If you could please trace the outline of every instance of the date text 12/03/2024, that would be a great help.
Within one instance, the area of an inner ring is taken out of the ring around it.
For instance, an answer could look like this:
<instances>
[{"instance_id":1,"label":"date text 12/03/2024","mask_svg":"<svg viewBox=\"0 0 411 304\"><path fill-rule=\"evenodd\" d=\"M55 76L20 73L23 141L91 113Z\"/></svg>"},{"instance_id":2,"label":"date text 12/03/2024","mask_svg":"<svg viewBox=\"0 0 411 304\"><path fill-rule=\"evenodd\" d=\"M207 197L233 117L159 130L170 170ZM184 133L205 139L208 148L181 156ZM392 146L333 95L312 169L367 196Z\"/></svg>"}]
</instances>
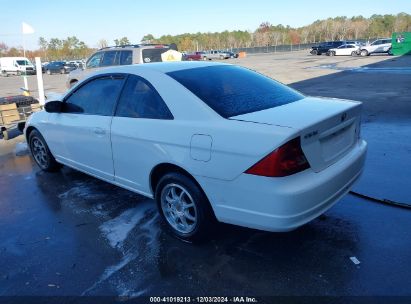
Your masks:
<instances>
[{"instance_id":1,"label":"date text 12/03/2024","mask_svg":"<svg viewBox=\"0 0 411 304\"><path fill-rule=\"evenodd\" d=\"M150 303L258 303L257 299L253 297L245 297L241 296L237 297L210 297L204 296L196 297L185 296L181 297L150 297Z\"/></svg>"}]
</instances>

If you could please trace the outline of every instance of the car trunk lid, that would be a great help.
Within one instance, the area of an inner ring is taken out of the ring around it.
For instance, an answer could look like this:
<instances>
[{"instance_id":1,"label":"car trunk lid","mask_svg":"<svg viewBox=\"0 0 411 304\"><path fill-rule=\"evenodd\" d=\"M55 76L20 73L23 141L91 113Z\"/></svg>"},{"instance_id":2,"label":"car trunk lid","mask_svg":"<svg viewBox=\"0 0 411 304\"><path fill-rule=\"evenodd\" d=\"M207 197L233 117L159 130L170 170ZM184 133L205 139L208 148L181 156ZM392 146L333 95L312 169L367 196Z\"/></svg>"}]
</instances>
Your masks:
<instances>
[{"instance_id":1,"label":"car trunk lid","mask_svg":"<svg viewBox=\"0 0 411 304\"><path fill-rule=\"evenodd\" d=\"M360 127L361 103L353 101L325 98L307 97L299 101L281 106L260 111L231 117L230 119L286 127L290 128L290 136L301 136L301 147L311 167L314 171L318 172L333 164L345 155L354 145L359 135Z\"/></svg>"}]
</instances>

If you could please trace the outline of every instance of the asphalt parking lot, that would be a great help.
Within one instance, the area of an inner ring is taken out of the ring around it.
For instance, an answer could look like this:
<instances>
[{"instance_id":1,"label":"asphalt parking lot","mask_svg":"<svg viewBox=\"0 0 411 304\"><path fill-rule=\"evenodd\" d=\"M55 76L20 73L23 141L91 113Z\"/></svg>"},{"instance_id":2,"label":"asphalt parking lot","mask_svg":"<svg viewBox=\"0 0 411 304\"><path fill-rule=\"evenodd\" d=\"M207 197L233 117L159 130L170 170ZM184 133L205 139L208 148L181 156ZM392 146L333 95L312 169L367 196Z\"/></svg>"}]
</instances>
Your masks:
<instances>
[{"instance_id":1,"label":"asphalt parking lot","mask_svg":"<svg viewBox=\"0 0 411 304\"><path fill-rule=\"evenodd\" d=\"M64 167L59 173L42 173L29 157L22 135L8 141L0 141L0 296L25 295L58 296L172 296L200 295L207 296L375 296L409 296L403 300L411 300L411 210L375 202L349 194L324 215L297 230L287 233L270 233L220 224L216 237L207 243L198 245L186 244L169 236L161 226L153 201ZM369 151L364 174L353 190L359 193L378 199L411 205L411 56L329 57L308 55L305 51L296 53L255 55L228 61L254 69L290 85L308 95L353 99L362 101L364 106L362 136L369 142ZM44 75L46 92L64 92L65 75ZM0 78L0 97L18 91L20 77ZM34 88L35 75L29 78L29 86Z\"/></svg>"}]
</instances>

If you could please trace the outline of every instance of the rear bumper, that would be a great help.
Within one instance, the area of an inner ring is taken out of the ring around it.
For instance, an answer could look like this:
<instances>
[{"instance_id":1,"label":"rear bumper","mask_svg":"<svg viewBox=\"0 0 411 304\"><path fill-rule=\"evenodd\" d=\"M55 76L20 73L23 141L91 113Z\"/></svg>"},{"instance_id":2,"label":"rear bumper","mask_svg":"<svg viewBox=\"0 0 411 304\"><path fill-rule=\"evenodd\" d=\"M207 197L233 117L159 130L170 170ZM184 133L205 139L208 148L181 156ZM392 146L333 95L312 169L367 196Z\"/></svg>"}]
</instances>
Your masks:
<instances>
[{"instance_id":1,"label":"rear bumper","mask_svg":"<svg viewBox=\"0 0 411 304\"><path fill-rule=\"evenodd\" d=\"M367 145L365 141L360 140L351 151L336 163L318 173L310 169L288 177L280 178L271 178L244 174L232 181L224 181L200 177L198 180L210 200L218 221L268 231L289 231L301 226L319 216L332 206L344 195L348 192L353 184L361 174L365 160Z\"/></svg>"}]
</instances>

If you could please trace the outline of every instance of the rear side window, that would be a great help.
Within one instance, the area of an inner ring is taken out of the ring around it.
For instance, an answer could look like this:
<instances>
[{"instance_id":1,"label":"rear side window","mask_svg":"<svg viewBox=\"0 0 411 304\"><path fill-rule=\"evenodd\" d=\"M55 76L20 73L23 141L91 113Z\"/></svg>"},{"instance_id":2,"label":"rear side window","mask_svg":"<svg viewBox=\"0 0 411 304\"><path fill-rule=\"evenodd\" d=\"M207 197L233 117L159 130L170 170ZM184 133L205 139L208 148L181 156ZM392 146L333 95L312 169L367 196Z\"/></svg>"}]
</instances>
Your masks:
<instances>
[{"instance_id":1,"label":"rear side window","mask_svg":"<svg viewBox=\"0 0 411 304\"><path fill-rule=\"evenodd\" d=\"M296 91L270 78L242 67L225 65L213 66L176 71L167 73L171 77L187 88L222 117L226 118L267 109L291 103L305 97Z\"/></svg>"},{"instance_id":2,"label":"rear side window","mask_svg":"<svg viewBox=\"0 0 411 304\"><path fill-rule=\"evenodd\" d=\"M114 107L121 90L125 77L122 75L118 75L111 76L111 75L94 79L82 86L66 99L63 109L63 112L68 113L77 113L93 115L109 116L113 115Z\"/></svg>"},{"instance_id":3,"label":"rear side window","mask_svg":"<svg viewBox=\"0 0 411 304\"><path fill-rule=\"evenodd\" d=\"M145 80L140 77L133 75L129 75L128 79L118 104L116 112L116 116L123 117L157 119L173 119L173 116L165 103L154 87Z\"/></svg>"},{"instance_id":4,"label":"rear side window","mask_svg":"<svg viewBox=\"0 0 411 304\"><path fill-rule=\"evenodd\" d=\"M167 51L168 49L161 47L163 48L153 48L143 49L142 52L143 63L160 62L162 62L161 54Z\"/></svg>"}]
</instances>

